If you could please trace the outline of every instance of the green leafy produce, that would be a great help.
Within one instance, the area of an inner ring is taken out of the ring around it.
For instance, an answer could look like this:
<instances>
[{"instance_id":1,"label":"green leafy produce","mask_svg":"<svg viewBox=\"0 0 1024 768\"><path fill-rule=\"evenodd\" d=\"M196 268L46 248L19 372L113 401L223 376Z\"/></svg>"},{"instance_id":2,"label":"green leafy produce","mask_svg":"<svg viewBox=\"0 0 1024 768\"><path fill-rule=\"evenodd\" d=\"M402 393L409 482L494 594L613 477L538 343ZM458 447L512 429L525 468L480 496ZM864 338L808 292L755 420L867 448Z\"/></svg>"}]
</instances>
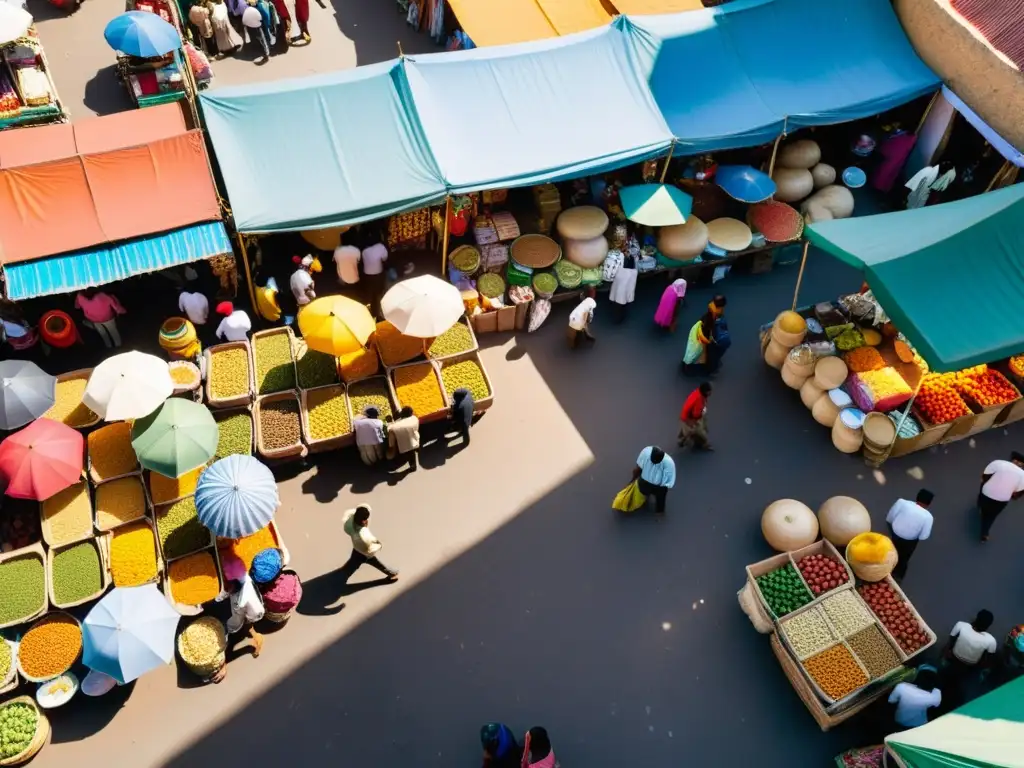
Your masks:
<instances>
[{"instance_id":1,"label":"green leafy produce","mask_svg":"<svg viewBox=\"0 0 1024 768\"><path fill-rule=\"evenodd\" d=\"M758 577L756 580L759 588L770 610L778 617L784 616L812 601L813 597L809 591L804 585L799 574L792 564L788 563L780 568Z\"/></svg>"},{"instance_id":2,"label":"green leafy produce","mask_svg":"<svg viewBox=\"0 0 1024 768\"><path fill-rule=\"evenodd\" d=\"M252 455L252 436L253 428L252 419L249 413L238 413L217 420L218 430L218 443L215 455L216 460L233 454Z\"/></svg>"},{"instance_id":3,"label":"green leafy produce","mask_svg":"<svg viewBox=\"0 0 1024 768\"><path fill-rule=\"evenodd\" d=\"M496 298L503 295L505 291L505 282L499 275L491 273L485 273L478 278L477 283L477 289L480 294L488 298Z\"/></svg>"},{"instance_id":4,"label":"green leafy produce","mask_svg":"<svg viewBox=\"0 0 1024 768\"><path fill-rule=\"evenodd\" d=\"M563 258L555 264L554 271L558 282L563 288L570 289L578 287L582 281L583 277L583 270L577 265Z\"/></svg>"},{"instance_id":5,"label":"green leafy produce","mask_svg":"<svg viewBox=\"0 0 1024 768\"><path fill-rule=\"evenodd\" d=\"M257 337L254 342L255 373L257 393L261 395L278 392L294 388L296 384L290 337L287 332L278 332L269 335Z\"/></svg>"},{"instance_id":6,"label":"green leafy produce","mask_svg":"<svg viewBox=\"0 0 1024 768\"><path fill-rule=\"evenodd\" d=\"M475 248L471 246L461 246L450 254L450 262L454 268L465 274L473 274L480 265L481 257L480 252Z\"/></svg>"},{"instance_id":7,"label":"green leafy produce","mask_svg":"<svg viewBox=\"0 0 1024 768\"><path fill-rule=\"evenodd\" d=\"M212 541L210 531L199 521L193 495L157 509L155 515L162 550L165 560L170 560L190 554L210 545Z\"/></svg>"},{"instance_id":8,"label":"green leafy produce","mask_svg":"<svg viewBox=\"0 0 1024 768\"><path fill-rule=\"evenodd\" d=\"M5 680L10 672L13 661L11 647L6 641L0 638L0 682Z\"/></svg>"},{"instance_id":9,"label":"green leafy produce","mask_svg":"<svg viewBox=\"0 0 1024 768\"><path fill-rule=\"evenodd\" d=\"M0 706L0 759L13 758L25 751L30 745L34 737L38 723L38 714L34 707L22 702L11 702Z\"/></svg>"},{"instance_id":10,"label":"green leafy produce","mask_svg":"<svg viewBox=\"0 0 1024 768\"><path fill-rule=\"evenodd\" d=\"M28 554L0 563L0 624L8 624L25 619L38 613L45 603L46 597L45 566L41 558L35 554Z\"/></svg>"},{"instance_id":11,"label":"green leafy produce","mask_svg":"<svg viewBox=\"0 0 1024 768\"><path fill-rule=\"evenodd\" d=\"M101 589L103 582L99 553L94 541L87 540L57 552L53 556L51 576L55 602L60 605L66 605L89 598Z\"/></svg>"},{"instance_id":12,"label":"green leafy produce","mask_svg":"<svg viewBox=\"0 0 1024 768\"><path fill-rule=\"evenodd\" d=\"M383 379L376 378L363 380L350 384L348 391L351 410L353 415L361 415L369 405L378 408L381 420L393 415L390 397L386 383Z\"/></svg>"},{"instance_id":13,"label":"green leafy produce","mask_svg":"<svg viewBox=\"0 0 1024 768\"><path fill-rule=\"evenodd\" d=\"M428 348L427 357L434 358L451 355L467 351L473 348L473 338L468 326L461 322L458 322L439 336L435 338Z\"/></svg>"},{"instance_id":14,"label":"green leafy produce","mask_svg":"<svg viewBox=\"0 0 1024 768\"><path fill-rule=\"evenodd\" d=\"M539 293L552 294L558 289L558 281L554 274L547 272L539 272L534 275L532 280L533 288Z\"/></svg>"},{"instance_id":15,"label":"green leafy produce","mask_svg":"<svg viewBox=\"0 0 1024 768\"><path fill-rule=\"evenodd\" d=\"M249 357L247 348L241 346L225 349L212 351L210 359L209 384L210 394L214 400L223 400L248 395L250 390L249 373Z\"/></svg>"},{"instance_id":16,"label":"green leafy produce","mask_svg":"<svg viewBox=\"0 0 1024 768\"><path fill-rule=\"evenodd\" d=\"M307 348L301 356L296 358L296 369L299 388L308 389L338 383L338 377L337 360L333 356Z\"/></svg>"},{"instance_id":17,"label":"green leafy produce","mask_svg":"<svg viewBox=\"0 0 1024 768\"><path fill-rule=\"evenodd\" d=\"M352 430L344 388L339 386L310 391L306 396L307 415L310 433L310 437L315 440L327 439L349 434Z\"/></svg>"}]
</instances>

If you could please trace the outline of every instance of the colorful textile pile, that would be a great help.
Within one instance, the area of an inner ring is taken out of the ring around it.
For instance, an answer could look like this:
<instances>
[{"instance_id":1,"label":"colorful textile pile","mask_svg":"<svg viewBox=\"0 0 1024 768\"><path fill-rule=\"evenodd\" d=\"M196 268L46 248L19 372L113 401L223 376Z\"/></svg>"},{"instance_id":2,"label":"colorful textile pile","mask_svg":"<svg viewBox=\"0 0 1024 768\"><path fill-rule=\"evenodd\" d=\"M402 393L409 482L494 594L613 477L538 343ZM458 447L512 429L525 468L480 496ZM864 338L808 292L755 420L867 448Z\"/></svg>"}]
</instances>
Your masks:
<instances>
[{"instance_id":1,"label":"colorful textile pile","mask_svg":"<svg viewBox=\"0 0 1024 768\"><path fill-rule=\"evenodd\" d=\"M891 367L885 367L878 370L855 373L848 378L846 388L857 407L866 412L871 411L887 412L896 409L911 399L913 392L896 370Z\"/></svg>"}]
</instances>

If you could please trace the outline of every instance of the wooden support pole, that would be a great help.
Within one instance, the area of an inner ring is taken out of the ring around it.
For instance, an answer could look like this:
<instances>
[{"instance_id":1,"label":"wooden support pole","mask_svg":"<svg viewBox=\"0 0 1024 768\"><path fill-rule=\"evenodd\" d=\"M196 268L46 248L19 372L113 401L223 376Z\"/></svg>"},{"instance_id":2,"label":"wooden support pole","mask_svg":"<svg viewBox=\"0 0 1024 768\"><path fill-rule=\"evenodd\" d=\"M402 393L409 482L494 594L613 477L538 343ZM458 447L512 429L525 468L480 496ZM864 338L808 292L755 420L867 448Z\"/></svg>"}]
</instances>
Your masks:
<instances>
[{"instance_id":1,"label":"wooden support pole","mask_svg":"<svg viewBox=\"0 0 1024 768\"><path fill-rule=\"evenodd\" d=\"M938 97L942 90L937 90L933 95L922 115L915 131L915 134L919 134L923 127L929 115L937 101Z\"/></svg>"},{"instance_id":2,"label":"wooden support pole","mask_svg":"<svg viewBox=\"0 0 1024 768\"><path fill-rule=\"evenodd\" d=\"M442 243L442 279L447 273L447 263L450 229L449 220L451 212L451 198L447 197L445 205L443 234Z\"/></svg>"},{"instance_id":3,"label":"wooden support pole","mask_svg":"<svg viewBox=\"0 0 1024 768\"><path fill-rule=\"evenodd\" d=\"M666 179L670 164L673 156L675 144L676 144L675 139L673 139L670 145L669 153L668 154L658 183L664 184Z\"/></svg>"},{"instance_id":4,"label":"wooden support pole","mask_svg":"<svg viewBox=\"0 0 1024 768\"><path fill-rule=\"evenodd\" d=\"M792 306L792 310L796 310L798 299L800 289L807 261L810 243L809 240L805 240L802 257L795 288Z\"/></svg>"},{"instance_id":5,"label":"wooden support pole","mask_svg":"<svg viewBox=\"0 0 1024 768\"><path fill-rule=\"evenodd\" d=\"M1006 160L1000 168L994 175L992 179L984 191L989 192L999 183L1003 180L1013 165L1009 160Z\"/></svg>"},{"instance_id":6,"label":"wooden support pole","mask_svg":"<svg viewBox=\"0 0 1024 768\"><path fill-rule=\"evenodd\" d=\"M787 115L784 119L784 123L782 131L776 139L774 143L768 170L768 175L771 177L774 171L778 149L782 139L787 135L788 117Z\"/></svg>"},{"instance_id":7,"label":"wooden support pole","mask_svg":"<svg viewBox=\"0 0 1024 768\"><path fill-rule=\"evenodd\" d=\"M254 282L253 281L244 235L238 232L237 236L240 248L250 298L253 311L259 314L257 307Z\"/></svg>"}]
</instances>

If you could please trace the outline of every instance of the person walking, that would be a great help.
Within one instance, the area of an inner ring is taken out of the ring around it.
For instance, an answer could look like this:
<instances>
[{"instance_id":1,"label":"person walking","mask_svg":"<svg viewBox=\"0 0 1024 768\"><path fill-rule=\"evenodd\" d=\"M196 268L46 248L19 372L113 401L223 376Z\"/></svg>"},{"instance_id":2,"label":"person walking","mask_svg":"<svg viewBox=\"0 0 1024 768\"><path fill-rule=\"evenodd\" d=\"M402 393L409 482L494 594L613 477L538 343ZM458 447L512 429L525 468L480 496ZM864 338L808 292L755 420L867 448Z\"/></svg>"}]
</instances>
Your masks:
<instances>
[{"instance_id":1,"label":"person walking","mask_svg":"<svg viewBox=\"0 0 1024 768\"><path fill-rule=\"evenodd\" d=\"M396 455L400 460L407 458L410 466L409 472L416 471L418 467L417 456L420 445L419 420L410 406L404 406L399 413L399 418L388 425L388 456Z\"/></svg>"},{"instance_id":2,"label":"person walking","mask_svg":"<svg viewBox=\"0 0 1024 768\"><path fill-rule=\"evenodd\" d=\"M980 541L985 542L989 541L991 526L1010 501L1020 498L1024 493L1024 454L1014 451L1011 455L1010 461L996 460L988 464L982 474L982 481L977 503L981 516L981 530Z\"/></svg>"},{"instance_id":3,"label":"person walking","mask_svg":"<svg viewBox=\"0 0 1024 768\"><path fill-rule=\"evenodd\" d=\"M686 348L681 368L686 375L707 375L715 372L722 356L714 352L709 352L709 348L715 343L715 330L717 321L724 316L724 311L727 301L724 296L718 295L709 303L707 311L692 326L688 335Z\"/></svg>"},{"instance_id":4,"label":"person walking","mask_svg":"<svg viewBox=\"0 0 1024 768\"><path fill-rule=\"evenodd\" d=\"M343 514L343 530L350 538L352 542L352 554L342 569L346 574L346 579L355 573L358 568L364 564L372 566L386 575L390 581L398 580L399 572L388 567L377 557L377 553L382 549L382 543L373 535L368 526L371 509L365 504L348 510Z\"/></svg>"},{"instance_id":5,"label":"person walking","mask_svg":"<svg viewBox=\"0 0 1024 768\"><path fill-rule=\"evenodd\" d=\"M96 331L107 348L116 348L121 346L122 341L116 321L116 317L127 312L115 296L104 292L99 292L90 287L84 289L76 295L75 306L82 311L84 318L83 324Z\"/></svg>"},{"instance_id":6,"label":"person walking","mask_svg":"<svg viewBox=\"0 0 1024 768\"><path fill-rule=\"evenodd\" d=\"M714 450L709 441L706 423L707 400L712 391L712 385L708 382L702 382L686 399L680 413L680 427L678 435L678 447L684 447L692 443L693 447L699 450L710 451Z\"/></svg>"},{"instance_id":7,"label":"person walking","mask_svg":"<svg viewBox=\"0 0 1024 768\"><path fill-rule=\"evenodd\" d=\"M569 347L575 350L581 335L589 341L596 341L590 330L590 325L593 321L596 305L595 290L591 287L586 298L574 308L569 317L567 332Z\"/></svg>"},{"instance_id":8,"label":"person walking","mask_svg":"<svg viewBox=\"0 0 1024 768\"><path fill-rule=\"evenodd\" d=\"M480 739L483 750L483 768L521 768L521 756L522 750L510 728L502 723L488 723L481 727L480 734Z\"/></svg>"},{"instance_id":9,"label":"person walking","mask_svg":"<svg viewBox=\"0 0 1024 768\"><path fill-rule=\"evenodd\" d=\"M983 608L971 622L958 621L952 629L943 654L943 658L946 665L945 671L949 678L957 701L960 702L967 699L967 690L972 682L978 678L978 672L996 658L998 644L995 638L988 631L994 620L993 613Z\"/></svg>"},{"instance_id":10,"label":"person walking","mask_svg":"<svg viewBox=\"0 0 1024 768\"><path fill-rule=\"evenodd\" d=\"M888 698L888 703L896 705L894 716L895 721L903 730L924 725L928 722L928 710L941 705L942 695L938 685L938 675L931 668L919 669L913 682L901 682L894 687Z\"/></svg>"},{"instance_id":11,"label":"person walking","mask_svg":"<svg viewBox=\"0 0 1024 768\"><path fill-rule=\"evenodd\" d=\"M537 726L530 729L525 735L522 762L522 768L559 768L559 763L552 748L549 736L545 728Z\"/></svg>"},{"instance_id":12,"label":"person walking","mask_svg":"<svg viewBox=\"0 0 1024 768\"><path fill-rule=\"evenodd\" d=\"M679 278L675 280L668 286L664 290L654 317L655 326L668 330L671 334L675 332L679 308L685 298L687 287L687 280Z\"/></svg>"},{"instance_id":13,"label":"person walking","mask_svg":"<svg viewBox=\"0 0 1024 768\"><path fill-rule=\"evenodd\" d=\"M297 24L300 34L292 40L302 40L308 45L311 41L311 37L308 30L309 12L309 0L295 0L295 15Z\"/></svg>"},{"instance_id":14,"label":"person walking","mask_svg":"<svg viewBox=\"0 0 1024 768\"><path fill-rule=\"evenodd\" d=\"M635 291L638 274L635 257L627 255L612 281L609 296L612 306L613 321L618 324L624 321L628 313L628 307L635 299Z\"/></svg>"},{"instance_id":15,"label":"person walking","mask_svg":"<svg viewBox=\"0 0 1024 768\"><path fill-rule=\"evenodd\" d=\"M470 443L470 430L474 413L475 401L470 391L466 388L458 388L452 394L452 401L450 417L454 426L463 439L463 447L468 447Z\"/></svg>"},{"instance_id":16,"label":"person walking","mask_svg":"<svg viewBox=\"0 0 1024 768\"><path fill-rule=\"evenodd\" d=\"M378 408L369 405L362 414L356 416L353 421L356 443L360 456L364 464L370 467L385 457L385 423L380 419Z\"/></svg>"},{"instance_id":17,"label":"person walking","mask_svg":"<svg viewBox=\"0 0 1024 768\"><path fill-rule=\"evenodd\" d=\"M213 0L210 9L210 20L213 30L218 51L217 58L222 59L228 55L233 54L242 46L242 40L231 24L229 10L224 0Z\"/></svg>"},{"instance_id":18,"label":"person walking","mask_svg":"<svg viewBox=\"0 0 1024 768\"><path fill-rule=\"evenodd\" d=\"M641 451L636 461L636 465L633 470L633 479L638 481L638 488L645 497L655 496L656 514L665 514L667 492L674 486L676 475L674 460L659 447L655 446L648 446Z\"/></svg>"},{"instance_id":19,"label":"person walking","mask_svg":"<svg viewBox=\"0 0 1024 768\"><path fill-rule=\"evenodd\" d=\"M260 655L263 645L263 635L255 630L255 624L263 618L265 611L261 598L250 576L244 570L244 565L241 565L241 575L227 581L228 600L231 614L226 623L226 628L229 635L240 635L247 629L246 635L251 638L254 658ZM236 646L231 646L236 650Z\"/></svg>"},{"instance_id":20,"label":"person walking","mask_svg":"<svg viewBox=\"0 0 1024 768\"><path fill-rule=\"evenodd\" d=\"M269 14L265 15L263 11L257 7L257 0L247 0L247 5L242 14L242 24L248 31L250 38L260 46L263 57L254 61L258 65L263 65L269 61L270 53L270 25Z\"/></svg>"},{"instance_id":21,"label":"person walking","mask_svg":"<svg viewBox=\"0 0 1024 768\"><path fill-rule=\"evenodd\" d=\"M887 513L886 520L898 557L898 562L892 573L893 578L899 583L905 577L909 562L916 549L919 542L928 539L932 531L933 517L929 510L935 495L927 489L920 489L914 502L904 499L898 499Z\"/></svg>"}]
</instances>

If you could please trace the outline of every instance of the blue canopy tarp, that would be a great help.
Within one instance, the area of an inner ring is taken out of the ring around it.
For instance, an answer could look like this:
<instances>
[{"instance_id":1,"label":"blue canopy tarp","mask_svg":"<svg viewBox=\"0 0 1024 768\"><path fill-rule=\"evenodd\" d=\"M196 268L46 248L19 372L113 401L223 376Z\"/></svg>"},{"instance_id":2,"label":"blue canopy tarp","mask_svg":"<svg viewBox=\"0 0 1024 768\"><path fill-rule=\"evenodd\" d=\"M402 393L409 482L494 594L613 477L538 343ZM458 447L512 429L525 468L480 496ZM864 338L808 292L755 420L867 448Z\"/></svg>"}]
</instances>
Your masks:
<instances>
[{"instance_id":1,"label":"blue canopy tarp","mask_svg":"<svg viewBox=\"0 0 1024 768\"><path fill-rule=\"evenodd\" d=\"M248 86L216 89L200 94L203 113L227 190L237 229L243 232L289 231L324 228L373 219L439 202L446 194L445 185L428 147L409 94L401 64L398 60L295 80L280 80Z\"/></svg>"},{"instance_id":2,"label":"blue canopy tarp","mask_svg":"<svg viewBox=\"0 0 1024 768\"><path fill-rule=\"evenodd\" d=\"M172 267L231 252L231 244L223 223L218 221L195 225L156 236L140 238L118 244L37 260L5 265L6 289L7 297L13 301L48 295L70 293L86 287L102 285L136 275Z\"/></svg>"},{"instance_id":3,"label":"blue canopy tarp","mask_svg":"<svg viewBox=\"0 0 1024 768\"><path fill-rule=\"evenodd\" d=\"M550 182L599 173L665 153L673 138L630 54L627 37L616 24L565 37L527 43L405 58L409 83L430 147L452 192L458 192Z\"/></svg>"},{"instance_id":4,"label":"blue canopy tarp","mask_svg":"<svg viewBox=\"0 0 1024 768\"><path fill-rule=\"evenodd\" d=\"M953 202L904 211L862 217L815 222L804 230L809 242L860 270L882 307L935 371L946 372L991 362L1024 352L1024 261L1024 184Z\"/></svg>"},{"instance_id":5,"label":"blue canopy tarp","mask_svg":"<svg viewBox=\"0 0 1024 768\"><path fill-rule=\"evenodd\" d=\"M716 8L677 14L621 18L613 22L628 32L636 59L647 78L659 108L686 154L750 146L774 140L784 130L844 122L878 114L938 88L938 77L920 60L909 43L888 0L737 0Z\"/></svg>"}]
</instances>

